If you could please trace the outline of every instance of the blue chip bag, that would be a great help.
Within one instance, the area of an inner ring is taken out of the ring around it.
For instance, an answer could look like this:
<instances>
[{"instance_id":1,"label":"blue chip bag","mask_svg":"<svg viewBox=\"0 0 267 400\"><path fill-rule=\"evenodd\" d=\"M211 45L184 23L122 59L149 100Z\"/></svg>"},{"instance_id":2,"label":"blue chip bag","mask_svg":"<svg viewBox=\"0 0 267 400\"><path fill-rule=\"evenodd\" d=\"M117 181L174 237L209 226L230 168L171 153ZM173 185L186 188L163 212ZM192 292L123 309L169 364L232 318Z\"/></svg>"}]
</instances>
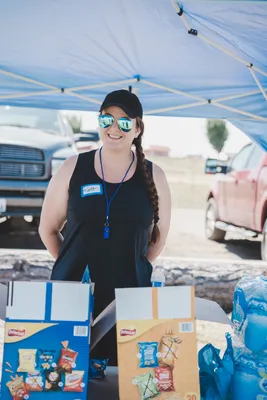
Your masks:
<instances>
[{"instance_id":1,"label":"blue chip bag","mask_svg":"<svg viewBox=\"0 0 267 400\"><path fill-rule=\"evenodd\" d=\"M139 342L138 344L139 348L139 352L140 362L139 368L154 368L159 366L158 361L158 342Z\"/></svg>"},{"instance_id":2,"label":"blue chip bag","mask_svg":"<svg viewBox=\"0 0 267 400\"><path fill-rule=\"evenodd\" d=\"M56 351L54 350L45 350L39 349L37 352L37 365L38 369L43 370L50 370L56 367L56 361L55 357L56 355Z\"/></svg>"},{"instance_id":3,"label":"blue chip bag","mask_svg":"<svg viewBox=\"0 0 267 400\"><path fill-rule=\"evenodd\" d=\"M106 374L106 370L108 363L108 359L90 359L89 366L89 379L101 379L105 378Z\"/></svg>"}]
</instances>

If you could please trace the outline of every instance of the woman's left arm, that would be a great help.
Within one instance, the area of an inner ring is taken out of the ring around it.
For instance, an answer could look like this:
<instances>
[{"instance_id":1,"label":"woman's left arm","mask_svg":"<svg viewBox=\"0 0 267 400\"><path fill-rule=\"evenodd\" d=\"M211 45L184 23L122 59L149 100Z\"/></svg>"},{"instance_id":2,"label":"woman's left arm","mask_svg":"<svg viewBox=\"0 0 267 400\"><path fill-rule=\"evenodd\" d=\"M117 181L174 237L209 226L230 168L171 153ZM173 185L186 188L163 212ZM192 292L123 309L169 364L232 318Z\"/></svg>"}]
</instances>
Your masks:
<instances>
[{"instance_id":1,"label":"woman's left arm","mask_svg":"<svg viewBox=\"0 0 267 400\"><path fill-rule=\"evenodd\" d=\"M171 214L171 195L170 190L165 174L161 168L153 163L153 176L156 187L158 193L159 203L159 220L158 225L160 233L160 237L156 244L149 244L147 251L147 258L151 263L159 256L165 246L170 226Z\"/></svg>"}]
</instances>

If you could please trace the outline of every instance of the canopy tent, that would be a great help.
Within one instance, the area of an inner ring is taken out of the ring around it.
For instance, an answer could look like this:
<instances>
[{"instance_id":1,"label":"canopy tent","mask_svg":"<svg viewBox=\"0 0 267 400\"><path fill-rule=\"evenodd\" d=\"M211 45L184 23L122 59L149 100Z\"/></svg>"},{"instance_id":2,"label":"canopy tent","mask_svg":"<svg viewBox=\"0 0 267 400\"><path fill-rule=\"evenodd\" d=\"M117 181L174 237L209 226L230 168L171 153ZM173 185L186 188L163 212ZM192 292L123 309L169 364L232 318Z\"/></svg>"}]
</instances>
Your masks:
<instances>
[{"instance_id":1,"label":"canopy tent","mask_svg":"<svg viewBox=\"0 0 267 400\"><path fill-rule=\"evenodd\" d=\"M9 105L77 110L98 111L100 103L107 92L117 88L130 88L138 93L147 115L214 118L227 118L267 150L267 1L249 1L185 0L181 2L174 0L28 0L10 0L1 3L0 24L0 105Z\"/></svg>"}]
</instances>

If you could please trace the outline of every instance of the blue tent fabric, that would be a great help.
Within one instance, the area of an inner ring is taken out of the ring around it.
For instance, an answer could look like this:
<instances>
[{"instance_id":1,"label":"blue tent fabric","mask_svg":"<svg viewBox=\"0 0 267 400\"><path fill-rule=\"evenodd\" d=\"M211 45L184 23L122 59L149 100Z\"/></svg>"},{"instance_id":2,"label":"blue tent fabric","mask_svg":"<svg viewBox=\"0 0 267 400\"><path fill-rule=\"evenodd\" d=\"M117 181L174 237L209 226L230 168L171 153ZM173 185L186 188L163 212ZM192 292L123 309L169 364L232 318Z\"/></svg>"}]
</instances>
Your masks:
<instances>
[{"instance_id":1,"label":"blue tent fabric","mask_svg":"<svg viewBox=\"0 0 267 400\"><path fill-rule=\"evenodd\" d=\"M185 0L181 2L174 0L77 0L23 0L10 0L1 3L0 24L0 105L7 105L93 111L98 111L100 102L109 90L131 87L141 98L146 114L185 117L224 118L230 120L267 150L267 1L253 1Z\"/></svg>"}]
</instances>

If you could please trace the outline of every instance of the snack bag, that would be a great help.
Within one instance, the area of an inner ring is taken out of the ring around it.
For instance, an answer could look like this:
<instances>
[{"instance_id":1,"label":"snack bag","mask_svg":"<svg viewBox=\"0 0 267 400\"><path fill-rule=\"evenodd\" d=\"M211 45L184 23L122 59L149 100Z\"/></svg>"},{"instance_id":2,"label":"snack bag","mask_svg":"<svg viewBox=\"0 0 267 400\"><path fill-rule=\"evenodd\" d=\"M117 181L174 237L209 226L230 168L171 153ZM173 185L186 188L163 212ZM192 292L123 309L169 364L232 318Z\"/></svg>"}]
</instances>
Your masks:
<instances>
[{"instance_id":1,"label":"snack bag","mask_svg":"<svg viewBox=\"0 0 267 400\"><path fill-rule=\"evenodd\" d=\"M76 370L71 373L66 373L65 376L65 383L64 390L62 391L69 392L83 392L83 389L85 386L84 382L83 384L84 371L77 371Z\"/></svg>"},{"instance_id":2,"label":"snack bag","mask_svg":"<svg viewBox=\"0 0 267 400\"><path fill-rule=\"evenodd\" d=\"M182 343L181 338L177 337L167 336L167 335L162 337L159 348L159 354L160 352L159 361L159 365L163 366L167 366L174 367L175 362L178 357L179 350L180 344Z\"/></svg>"},{"instance_id":3,"label":"snack bag","mask_svg":"<svg viewBox=\"0 0 267 400\"><path fill-rule=\"evenodd\" d=\"M139 342L138 344L139 348L139 352L138 356L140 359L140 363L139 367L142 368L153 368L158 367L158 342Z\"/></svg>"},{"instance_id":4,"label":"snack bag","mask_svg":"<svg viewBox=\"0 0 267 400\"><path fill-rule=\"evenodd\" d=\"M106 374L106 370L108 363L108 359L90 359L89 366L89 378L94 379L101 379L105 378Z\"/></svg>"},{"instance_id":5,"label":"snack bag","mask_svg":"<svg viewBox=\"0 0 267 400\"><path fill-rule=\"evenodd\" d=\"M61 372L55 370L53 371L45 371L45 391L60 391L63 385L61 381Z\"/></svg>"},{"instance_id":6,"label":"snack bag","mask_svg":"<svg viewBox=\"0 0 267 400\"><path fill-rule=\"evenodd\" d=\"M20 349L18 350L19 354L19 365L17 371L18 372L34 372L36 368L36 349Z\"/></svg>"},{"instance_id":7,"label":"snack bag","mask_svg":"<svg viewBox=\"0 0 267 400\"><path fill-rule=\"evenodd\" d=\"M43 379L43 377L40 371L35 371L33 372L29 372L26 374L25 385L26 389L30 392L31 391L38 392L43 391L44 384Z\"/></svg>"},{"instance_id":8,"label":"snack bag","mask_svg":"<svg viewBox=\"0 0 267 400\"><path fill-rule=\"evenodd\" d=\"M173 376L173 369L170 367L164 367L162 366L155 369L155 379L158 390L161 392L175 391L174 387Z\"/></svg>"},{"instance_id":9,"label":"snack bag","mask_svg":"<svg viewBox=\"0 0 267 400\"><path fill-rule=\"evenodd\" d=\"M16 378L15 378L10 381L6 384L8 388L13 399L14 400L20 400L25 399L25 400L29 399L29 393L26 388L23 379L23 377L18 377L16 374Z\"/></svg>"},{"instance_id":10,"label":"snack bag","mask_svg":"<svg viewBox=\"0 0 267 400\"><path fill-rule=\"evenodd\" d=\"M147 373L142 375L136 376L134 380L133 381L134 384L138 386L140 392L141 398L141 400L145 400L148 399L153 398L160 394L154 381L154 377L151 371Z\"/></svg>"},{"instance_id":11,"label":"snack bag","mask_svg":"<svg viewBox=\"0 0 267 400\"><path fill-rule=\"evenodd\" d=\"M78 353L68 348L68 341L64 342L62 342L64 349L61 350L60 359L59 357L58 367L62 372L66 372L71 373L73 368L75 368L76 364L76 359L78 355Z\"/></svg>"},{"instance_id":12,"label":"snack bag","mask_svg":"<svg viewBox=\"0 0 267 400\"><path fill-rule=\"evenodd\" d=\"M55 356L55 350L43 350L39 349L37 352L37 365L40 370L46 370L51 369L56 367Z\"/></svg>"}]
</instances>

